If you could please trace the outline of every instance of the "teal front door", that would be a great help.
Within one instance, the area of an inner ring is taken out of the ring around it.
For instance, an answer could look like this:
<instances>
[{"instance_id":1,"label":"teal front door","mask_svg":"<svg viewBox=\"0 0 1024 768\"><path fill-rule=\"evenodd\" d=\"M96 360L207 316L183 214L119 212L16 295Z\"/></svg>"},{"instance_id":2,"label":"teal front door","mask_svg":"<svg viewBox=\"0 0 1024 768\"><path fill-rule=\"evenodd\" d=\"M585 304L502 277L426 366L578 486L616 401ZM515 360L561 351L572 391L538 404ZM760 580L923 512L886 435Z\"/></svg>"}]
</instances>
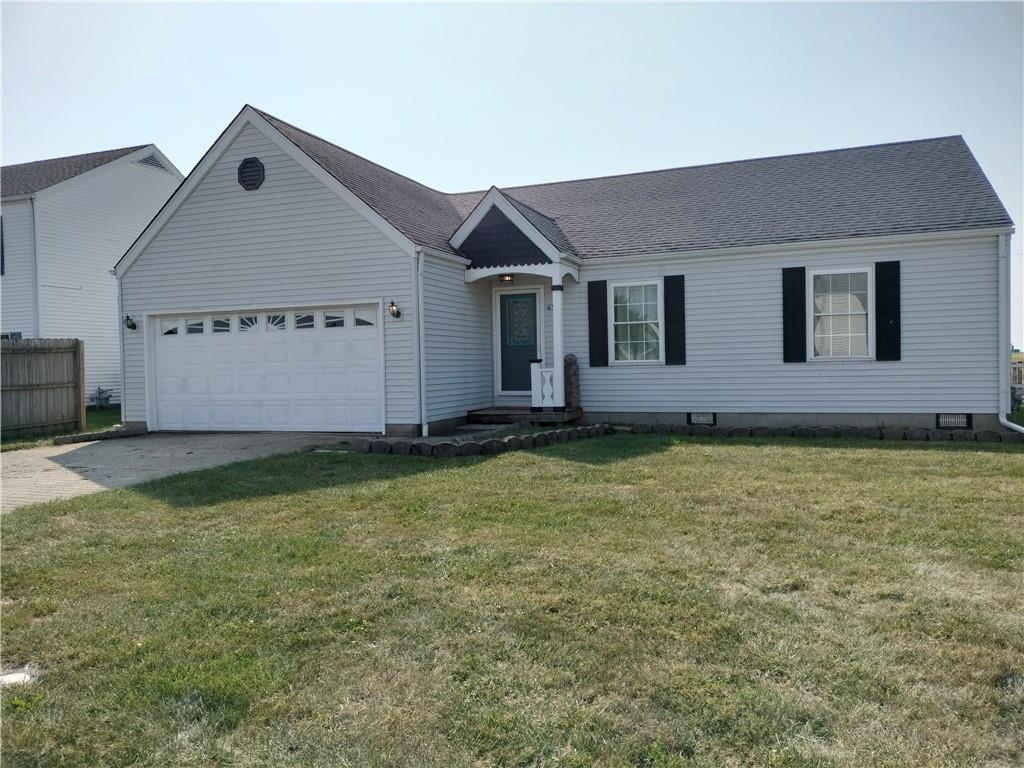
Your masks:
<instances>
[{"instance_id":1,"label":"teal front door","mask_svg":"<svg viewBox=\"0 0 1024 768\"><path fill-rule=\"evenodd\" d=\"M499 294L499 351L501 392L529 392L531 388L530 360L539 357L537 311L537 294L533 292Z\"/></svg>"}]
</instances>

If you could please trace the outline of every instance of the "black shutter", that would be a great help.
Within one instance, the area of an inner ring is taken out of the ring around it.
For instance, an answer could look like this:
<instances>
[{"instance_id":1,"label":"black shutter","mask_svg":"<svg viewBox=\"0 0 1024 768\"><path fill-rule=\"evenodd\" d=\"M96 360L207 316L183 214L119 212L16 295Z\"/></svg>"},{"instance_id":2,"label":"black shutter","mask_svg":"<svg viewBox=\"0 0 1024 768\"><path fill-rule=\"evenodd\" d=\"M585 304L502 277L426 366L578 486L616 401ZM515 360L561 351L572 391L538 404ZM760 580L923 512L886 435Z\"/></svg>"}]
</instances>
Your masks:
<instances>
[{"instance_id":1,"label":"black shutter","mask_svg":"<svg viewBox=\"0 0 1024 768\"><path fill-rule=\"evenodd\" d=\"M901 359L901 323L900 300L900 261L875 263L875 306L876 327L875 356L877 360L892 361Z\"/></svg>"},{"instance_id":2,"label":"black shutter","mask_svg":"<svg viewBox=\"0 0 1024 768\"><path fill-rule=\"evenodd\" d=\"M665 361L666 365L684 365L686 361L685 320L685 280L683 275L664 276L664 283Z\"/></svg>"},{"instance_id":3,"label":"black shutter","mask_svg":"<svg viewBox=\"0 0 1024 768\"><path fill-rule=\"evenodd\" d=\"M608 366L608 332L607 328L608 310L607 281L588 281L589 359L590 367L603 367Z\"/></svg>"},{"instance_id":4,"label":"black shutter","mask_svg":"<svg viewBox=\"0 0 1024 768\"><path fill-rule=\"evenodd\" d=\"M805 267L794 267L782 269L783 319L783 361L788 363L793 362L805 362L807 346L806 341L807 323L806 314Z\"/></svg>"}]
</instances>

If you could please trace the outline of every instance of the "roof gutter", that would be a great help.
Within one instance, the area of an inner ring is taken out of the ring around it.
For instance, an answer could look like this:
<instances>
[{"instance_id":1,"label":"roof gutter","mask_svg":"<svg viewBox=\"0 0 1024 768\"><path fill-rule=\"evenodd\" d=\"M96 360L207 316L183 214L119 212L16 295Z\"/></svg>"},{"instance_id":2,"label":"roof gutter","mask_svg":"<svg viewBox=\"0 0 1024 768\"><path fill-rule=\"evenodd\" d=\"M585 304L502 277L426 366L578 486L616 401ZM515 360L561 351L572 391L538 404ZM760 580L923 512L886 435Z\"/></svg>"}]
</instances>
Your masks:
<instances>
[{"instance_id":1,"label":"roof gutter","mask_svg":"<svg viewBox=\"0 0 1024 768\"><path fill-rule=\"evenodd\" d=\"M1010 347L1011 303L1010 263L1009 256L1010 234L1002 234L998 238L998 415L999 424L1008 430L1024 433L1024 427L1011 422L1007 417L1010 405L1010 367L1009 363Z\"/></svg>"}]
</instances>

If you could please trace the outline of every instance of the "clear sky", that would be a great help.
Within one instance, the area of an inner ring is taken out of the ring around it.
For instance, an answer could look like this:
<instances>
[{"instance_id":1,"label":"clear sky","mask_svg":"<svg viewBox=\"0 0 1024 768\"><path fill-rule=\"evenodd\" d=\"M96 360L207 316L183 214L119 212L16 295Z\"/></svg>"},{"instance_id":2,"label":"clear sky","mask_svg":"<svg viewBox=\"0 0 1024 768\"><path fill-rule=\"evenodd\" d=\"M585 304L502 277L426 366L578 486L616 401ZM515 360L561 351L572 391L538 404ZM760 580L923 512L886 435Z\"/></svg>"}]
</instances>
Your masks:
<instances>
[{"instance_id":1,"label":"clear sky","mask_svg":"<svg viewBox=\"0 0 1024 768\"><path fill-rule=\"evenodd\" d=\"M433 187L460 191L962 133L1018 225L1024 224L1024 16L1022 3L541 5L143 4L3 4L3 164L155 141L183 172L188 172L243 104L248 102ZM1023 344L1021 234L1014 237L1014 343Z\"/></svg>"}]
</instances>

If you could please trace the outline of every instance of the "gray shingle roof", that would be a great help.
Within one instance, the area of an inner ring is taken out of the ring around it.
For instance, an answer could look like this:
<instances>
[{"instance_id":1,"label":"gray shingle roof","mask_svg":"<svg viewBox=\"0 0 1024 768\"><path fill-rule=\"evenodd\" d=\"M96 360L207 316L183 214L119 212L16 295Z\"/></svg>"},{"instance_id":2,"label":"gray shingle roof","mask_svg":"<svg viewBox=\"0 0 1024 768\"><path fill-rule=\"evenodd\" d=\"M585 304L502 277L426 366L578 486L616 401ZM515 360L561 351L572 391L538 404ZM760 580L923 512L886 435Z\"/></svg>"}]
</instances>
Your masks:
<instances>
[{"instance_id":1,"label":"gray shingle roof","mask_svg":"<svg viewBox=\"0 0 1024 768\"><path fill-rule=\"evenodd\" d=\"M5 166L0 171L0 193L4 198L15 196L32 194L103 165L149 145L136 146Z\"/></svg>"},{"instance_id":2,"label":"gray shingle roof","mask_svg":"<svg viewBox=\"0 0 1024 768\"><path fill-rule=\"evenodd\" d=\"M500 189L503 194L560 250L588 258L789 243L872 236L1011 226L1013 222L961 136L946 137ZM452 252L448 240L487 191L445 194L393 172L260 111L273 126L416 244Z\"/></svg>"},{"instance_id":3,"label":"gray shingle roof","mask_svg":"<svg viewBox=\"0 0 1024 768\"><path fill-rule=\"evenodd\" d=\"M361 157L260 110L256 109L271 125L397 229L416 244L453 252L448 241L464 220L456 211L448 196Z\"/></svg>"},{"instance_id":4,"label":"gray shingle roof","mask_svg":"<svg viewBox=\"0 0 1024 768\"><path fill-rule=\"evenodd\" d=\"M521 213L562 253L575 254L575 250L555 221L551 219L510 195L502 191L502 193L517 210Z\"/></svg>"}]
</instances>

